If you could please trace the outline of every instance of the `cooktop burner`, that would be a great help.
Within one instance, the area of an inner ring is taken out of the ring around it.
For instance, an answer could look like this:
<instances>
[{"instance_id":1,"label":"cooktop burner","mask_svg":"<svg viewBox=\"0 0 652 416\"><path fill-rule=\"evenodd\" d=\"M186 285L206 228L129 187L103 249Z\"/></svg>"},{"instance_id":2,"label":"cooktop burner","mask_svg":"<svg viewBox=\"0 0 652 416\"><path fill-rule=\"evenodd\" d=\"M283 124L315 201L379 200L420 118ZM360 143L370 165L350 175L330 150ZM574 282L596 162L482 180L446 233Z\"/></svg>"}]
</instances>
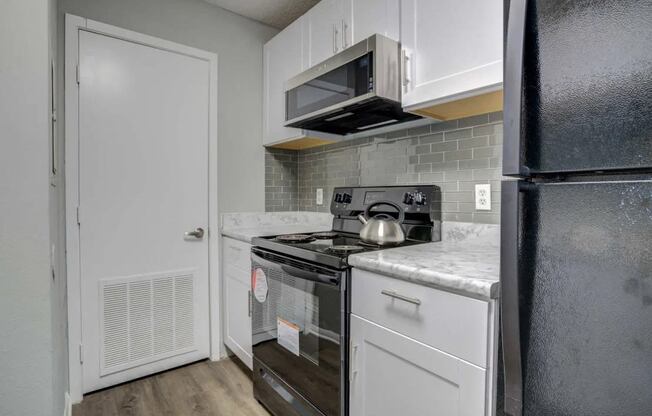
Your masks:
<instances>
[{"instance_id":1,"label":"cooktop burner","mask_svg":"<svg viewBox=\"0 0 652 416\"><path fill-rule=\"evenodd\" d=\"M319 232L311 234L311 237L313 237L317 239L332 239L339 236L339 234L335 232Z\"/></svg>"},{"instance_id":2,"label":"cooktop burner","mask_svg":"<svg viewBox=\"0 0 652 416\"><path fill-rule=\"evenodd\" d=\"M276 238L279 242L288 243L300 243L313 241L315 238L310 235L304 234L290 234L288 235L281 235L276 237Z\"/></svg>"},{"instance_id":3,"label":"cooktop burner","mask_svg":"<svg viewBox=\"0 0 652 416\"><path fill-rule=\"evenodd\" d=\"M339 253L348 253L356 251L364 250L365 249L363 246L355 245L339 245L335 246L332 246L327 248L327 250L332 252Z\"/></svg>"}]
</instances>

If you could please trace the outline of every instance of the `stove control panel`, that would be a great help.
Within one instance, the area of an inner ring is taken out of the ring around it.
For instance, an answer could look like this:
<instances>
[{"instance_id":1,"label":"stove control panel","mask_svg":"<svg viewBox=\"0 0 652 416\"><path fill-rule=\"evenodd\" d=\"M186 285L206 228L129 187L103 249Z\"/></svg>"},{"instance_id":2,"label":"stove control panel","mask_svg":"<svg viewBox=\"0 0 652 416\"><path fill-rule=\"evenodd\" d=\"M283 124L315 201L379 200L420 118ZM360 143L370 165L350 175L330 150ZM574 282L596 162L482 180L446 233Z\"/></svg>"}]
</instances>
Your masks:
<instances>
[{"instance_id":1,"label":"stove control panel","mask_svg":"<svg viewBox=\"0 0 652 416\"><path fill-rule=\"evenodd\" d=\"M408 206L411 205L428 205L428 197L425 192L417 191L413 192L406 192L403 196L403 201L402 199L403 204Z\"/></svg>"},{"instance_id":2,"label":"stove control panel","mask_svg":"<svg viewBox=\"0 0 652 416\"><path fill-rule=\"evenodd\" d=\"M365 211L371 205L371 216L381 213L385 213L398 217L397 209L393 205L400 207L405 213L405 219L403 225L407 238L420 241L440 241L441 205L441 192L439 187L434 185L412 185L414 186L360 187L345 187L335 188L332 195L330 210L334 216L332 229L337 232L358 234L362 228L362 223L357 216ZM382 204L387 201L391 204Z\"/></svg>"},{"instance_id":3,"label":"stove control panel","mask_svg":"<svg viewBox=\"0 0 652 416\"><path fill-rule=\"evenodd\" d=\"M387 201L397 204L407 213L440 213L441 195L440 188L434 185L419 185L417 186L362 187L350 188L335 188L331 202L331 213L336 216L354 216L364 211L370 205L378 202ZM379 204L371 210L380 212L384 210L391 211L396 211L388 205ZM440 218L431 218L435 220Z\"/></svg>"},{"instance_id":4,"label":"stove control panel","mask_svg":"<svg viewBox=\"0 0 652 416\"><path fill-rule=\"evenodd\" d=\"M352 202L352 195L346 192L342 193L336 192L333 199L336 203L341 204L348 204Z\"/></svg>"}]
</instances>

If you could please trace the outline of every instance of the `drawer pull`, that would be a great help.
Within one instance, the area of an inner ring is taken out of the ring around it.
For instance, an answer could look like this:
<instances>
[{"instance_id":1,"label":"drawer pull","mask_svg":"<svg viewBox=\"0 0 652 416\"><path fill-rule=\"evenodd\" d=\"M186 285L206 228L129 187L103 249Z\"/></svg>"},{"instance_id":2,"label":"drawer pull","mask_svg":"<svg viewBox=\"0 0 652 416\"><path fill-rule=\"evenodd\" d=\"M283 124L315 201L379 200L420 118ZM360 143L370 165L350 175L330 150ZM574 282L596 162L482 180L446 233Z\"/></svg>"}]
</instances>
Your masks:
<instances>
[{"instance_id":1,"label":"drawer pull","mask_svg":"<svg viewBox=\"0 0 652 416\"><path fill-rule=\"evenodd\" d=\"M408 297L397 293L393 291L389 290L382 290L381 293L382 294L392 298L398 299L415 305L421 305L421 301L417 298Z\"/></svg>"}]
</instances>

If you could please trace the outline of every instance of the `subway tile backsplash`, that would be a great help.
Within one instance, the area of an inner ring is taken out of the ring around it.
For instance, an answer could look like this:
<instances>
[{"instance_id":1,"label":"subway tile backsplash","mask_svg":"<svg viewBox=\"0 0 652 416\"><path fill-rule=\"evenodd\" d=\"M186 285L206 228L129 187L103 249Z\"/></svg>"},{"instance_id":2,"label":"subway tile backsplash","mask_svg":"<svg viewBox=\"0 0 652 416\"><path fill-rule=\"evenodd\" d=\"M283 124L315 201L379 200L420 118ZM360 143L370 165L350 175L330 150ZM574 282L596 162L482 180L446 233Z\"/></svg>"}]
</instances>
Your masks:
<instances>
[{"instance_id":1,"label":"subway tile backsplash","mask_svg":"<svg viewBox=\"0 0 652 416\"><path fill-rule=\"evenodd\" d=\"M434 184L440 186L442 191L442 215L444 221L457 221L483 223L498 223L500 210L500 185L502 165L502 113L498 112L444 122L341 142L298 151L266 148L266 200L266 211L300 210L328 212L333 188L339 186L363 186L417 184ZM490 183L492 190L492 211L476 211L474 201L474 186L479 183ZM316 205L315 198L317 188L324 188L324 205Z\"/></svg>"}]
</instances>

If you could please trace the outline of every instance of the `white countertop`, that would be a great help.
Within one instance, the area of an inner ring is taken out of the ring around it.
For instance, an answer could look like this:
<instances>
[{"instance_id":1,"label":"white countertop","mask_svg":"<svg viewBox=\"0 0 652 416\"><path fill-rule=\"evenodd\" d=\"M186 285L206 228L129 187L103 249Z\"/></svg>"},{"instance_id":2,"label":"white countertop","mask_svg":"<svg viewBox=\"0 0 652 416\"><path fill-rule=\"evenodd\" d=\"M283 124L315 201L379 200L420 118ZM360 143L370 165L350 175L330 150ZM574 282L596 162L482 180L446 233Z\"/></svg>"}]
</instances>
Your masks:
<instances>
[{"instance_id":1,"label":"white countertop","mask_svg":"<svg viewBox=\"0 0 652 416\"><path fill-rule=\"evenodd\" d=\"M444 222L442 226L442 241L351 255L348 260L351 266L372 272L485 300L498 298L500 294L500 265L499 226Z\"/></svg>"}]
</instances>

